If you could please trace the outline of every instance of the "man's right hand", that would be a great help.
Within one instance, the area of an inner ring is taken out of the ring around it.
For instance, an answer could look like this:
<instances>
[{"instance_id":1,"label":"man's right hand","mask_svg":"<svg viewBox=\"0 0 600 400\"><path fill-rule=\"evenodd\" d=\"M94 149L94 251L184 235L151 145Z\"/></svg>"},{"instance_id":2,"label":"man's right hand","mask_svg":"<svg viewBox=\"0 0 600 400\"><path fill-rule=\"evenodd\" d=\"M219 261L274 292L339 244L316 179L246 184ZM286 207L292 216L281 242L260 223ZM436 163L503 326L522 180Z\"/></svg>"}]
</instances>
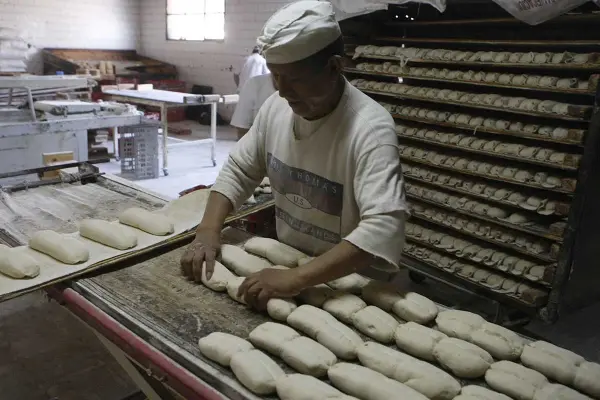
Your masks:
<instances>
[{"instance_id":1,"label":"man's right hand","mask_svg":"<svg viewBox=\"0 0 600 400\"><path fill-rule=\"evenodd\" d=\"M186 250L180 261L182 274L190 280L193 280L198 283L201 282L203 264L206 264L206 278L210 279L214 270L215 260L221 246L220 234L220 230L208 229L199 228L196 233L196 237Z\"/></svg>"}]
</instances>

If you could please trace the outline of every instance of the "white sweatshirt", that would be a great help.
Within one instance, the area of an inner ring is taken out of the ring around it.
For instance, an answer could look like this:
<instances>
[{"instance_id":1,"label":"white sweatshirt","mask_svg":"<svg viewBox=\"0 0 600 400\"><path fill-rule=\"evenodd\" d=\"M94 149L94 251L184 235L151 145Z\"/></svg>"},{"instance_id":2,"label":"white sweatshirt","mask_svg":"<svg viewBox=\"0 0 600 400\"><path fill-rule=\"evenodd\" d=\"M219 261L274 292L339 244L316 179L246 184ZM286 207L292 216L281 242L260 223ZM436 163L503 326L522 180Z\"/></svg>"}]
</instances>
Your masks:
<instances>
[{"instance_id":1,"label":"white sweatshirt","mask_svg":"<svg viewBox=\"0 0 600 400\"><path fill-rule=\"evenodd\" d=\"M345 91L336 109L329 115L316 121L308 121L294 115L286 100L276 92L263 104L250 130L235 146L212 189L228 198L236 209L247 199L265 175L269 177L275 200L278 239L311 255L321 255L343 239L371 254L397 266L403 249L405 219L408 215L394 122L389 112L346 81Z\"/></svg>"}]
</instances>

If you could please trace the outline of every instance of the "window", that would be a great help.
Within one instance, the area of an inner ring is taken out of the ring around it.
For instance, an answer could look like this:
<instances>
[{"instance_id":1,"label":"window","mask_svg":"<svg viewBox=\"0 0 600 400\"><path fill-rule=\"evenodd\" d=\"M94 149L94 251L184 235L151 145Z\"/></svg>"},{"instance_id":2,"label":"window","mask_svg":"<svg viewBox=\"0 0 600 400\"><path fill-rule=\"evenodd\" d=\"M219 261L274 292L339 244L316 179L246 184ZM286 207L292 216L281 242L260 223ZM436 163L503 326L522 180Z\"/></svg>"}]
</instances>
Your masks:
<instances>
[{"instance_id":1,"label":"window","mask_svg":"<svg viewBox=\"0 0 600 400\"><path fill-rule=\"evenodd\" d=\"M167 14L166 19L168 40L185 40L192 41L215 40L223 40L225 36L224 27L225 0L167 0Z\"/></svg>"}]
</instances>

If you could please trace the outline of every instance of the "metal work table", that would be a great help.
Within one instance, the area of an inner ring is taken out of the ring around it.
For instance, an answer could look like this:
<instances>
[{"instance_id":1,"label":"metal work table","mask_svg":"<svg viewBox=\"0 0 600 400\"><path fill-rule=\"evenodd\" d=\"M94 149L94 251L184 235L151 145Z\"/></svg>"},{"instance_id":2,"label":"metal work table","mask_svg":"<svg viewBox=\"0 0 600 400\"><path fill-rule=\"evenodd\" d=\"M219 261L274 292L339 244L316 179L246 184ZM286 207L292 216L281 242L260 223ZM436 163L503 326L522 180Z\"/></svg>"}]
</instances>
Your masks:
<instances>
[{"instance_id":1,"label":"metal work table","mask_svg":"<svg viewBox=\"0 0 600 400\"><path fill-rule=\"evenodd\" d=\"M168 132L168 109L176 107L185 107L195 105L211 105L211 117L210 138L197 140L193 143L206 143L211 145L211 159L214 168L216 164L215 152L216 144L217 114L217 107L219 103L228 104L237 103L236 96L206 95L196 95L187 93L175 92L160 90L128 90L123 89L121 90L105 90L102 92L109 96L112 100L127 103L152 106L160 108L161 121L163 128L163 173L168 176L168 152L167 148Z\"/></svg>"}]
</instances>

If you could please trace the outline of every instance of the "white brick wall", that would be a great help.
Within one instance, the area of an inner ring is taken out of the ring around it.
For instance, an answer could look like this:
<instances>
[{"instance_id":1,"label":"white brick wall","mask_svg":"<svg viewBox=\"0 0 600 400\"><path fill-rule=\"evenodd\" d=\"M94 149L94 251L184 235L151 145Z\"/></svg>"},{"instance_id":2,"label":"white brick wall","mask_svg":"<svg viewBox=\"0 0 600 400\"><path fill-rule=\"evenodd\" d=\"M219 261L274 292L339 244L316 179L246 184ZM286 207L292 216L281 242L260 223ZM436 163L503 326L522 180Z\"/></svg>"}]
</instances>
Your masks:
<instances>
[{"instance_id":1,"label":"white brick wall","mask_svg":"<svg viewBox=\"0 0 600 400\"><path fill-rule=\"evenodd\" d=\"M233 70L239 72L244 57L250 54L260 30L268 18L279 8L290 1L282 0L226 0L225 31L226 38L224 42L194 42L166 41L166 19L165 8L166 0L141 0L140 7L140 20L141 38L138 50L141 54L171 63L177 66L180 78L190 84L201 84L213 86L216 93L224 94L235 93L236 88L233 79ZM227 117L231 116L232 106L220 110L221 114Z\"/></svg>"},{"instance_id":2,"label":"white brick wall","mask_svg":"<svg viewBox=\"0 0 600 400\"><path fill-rule=\"evenodd\" d=\"M53 47L62 48L131 49L135 49L138 44L140 28L139 11L140 0L80 0L76 1L60 0L0 0L0 27L5 27L17 29L25 39L37 48ZM30 68L33 72L40 72L40 57L33 53Z\"/></svg>"}]
</instances>

